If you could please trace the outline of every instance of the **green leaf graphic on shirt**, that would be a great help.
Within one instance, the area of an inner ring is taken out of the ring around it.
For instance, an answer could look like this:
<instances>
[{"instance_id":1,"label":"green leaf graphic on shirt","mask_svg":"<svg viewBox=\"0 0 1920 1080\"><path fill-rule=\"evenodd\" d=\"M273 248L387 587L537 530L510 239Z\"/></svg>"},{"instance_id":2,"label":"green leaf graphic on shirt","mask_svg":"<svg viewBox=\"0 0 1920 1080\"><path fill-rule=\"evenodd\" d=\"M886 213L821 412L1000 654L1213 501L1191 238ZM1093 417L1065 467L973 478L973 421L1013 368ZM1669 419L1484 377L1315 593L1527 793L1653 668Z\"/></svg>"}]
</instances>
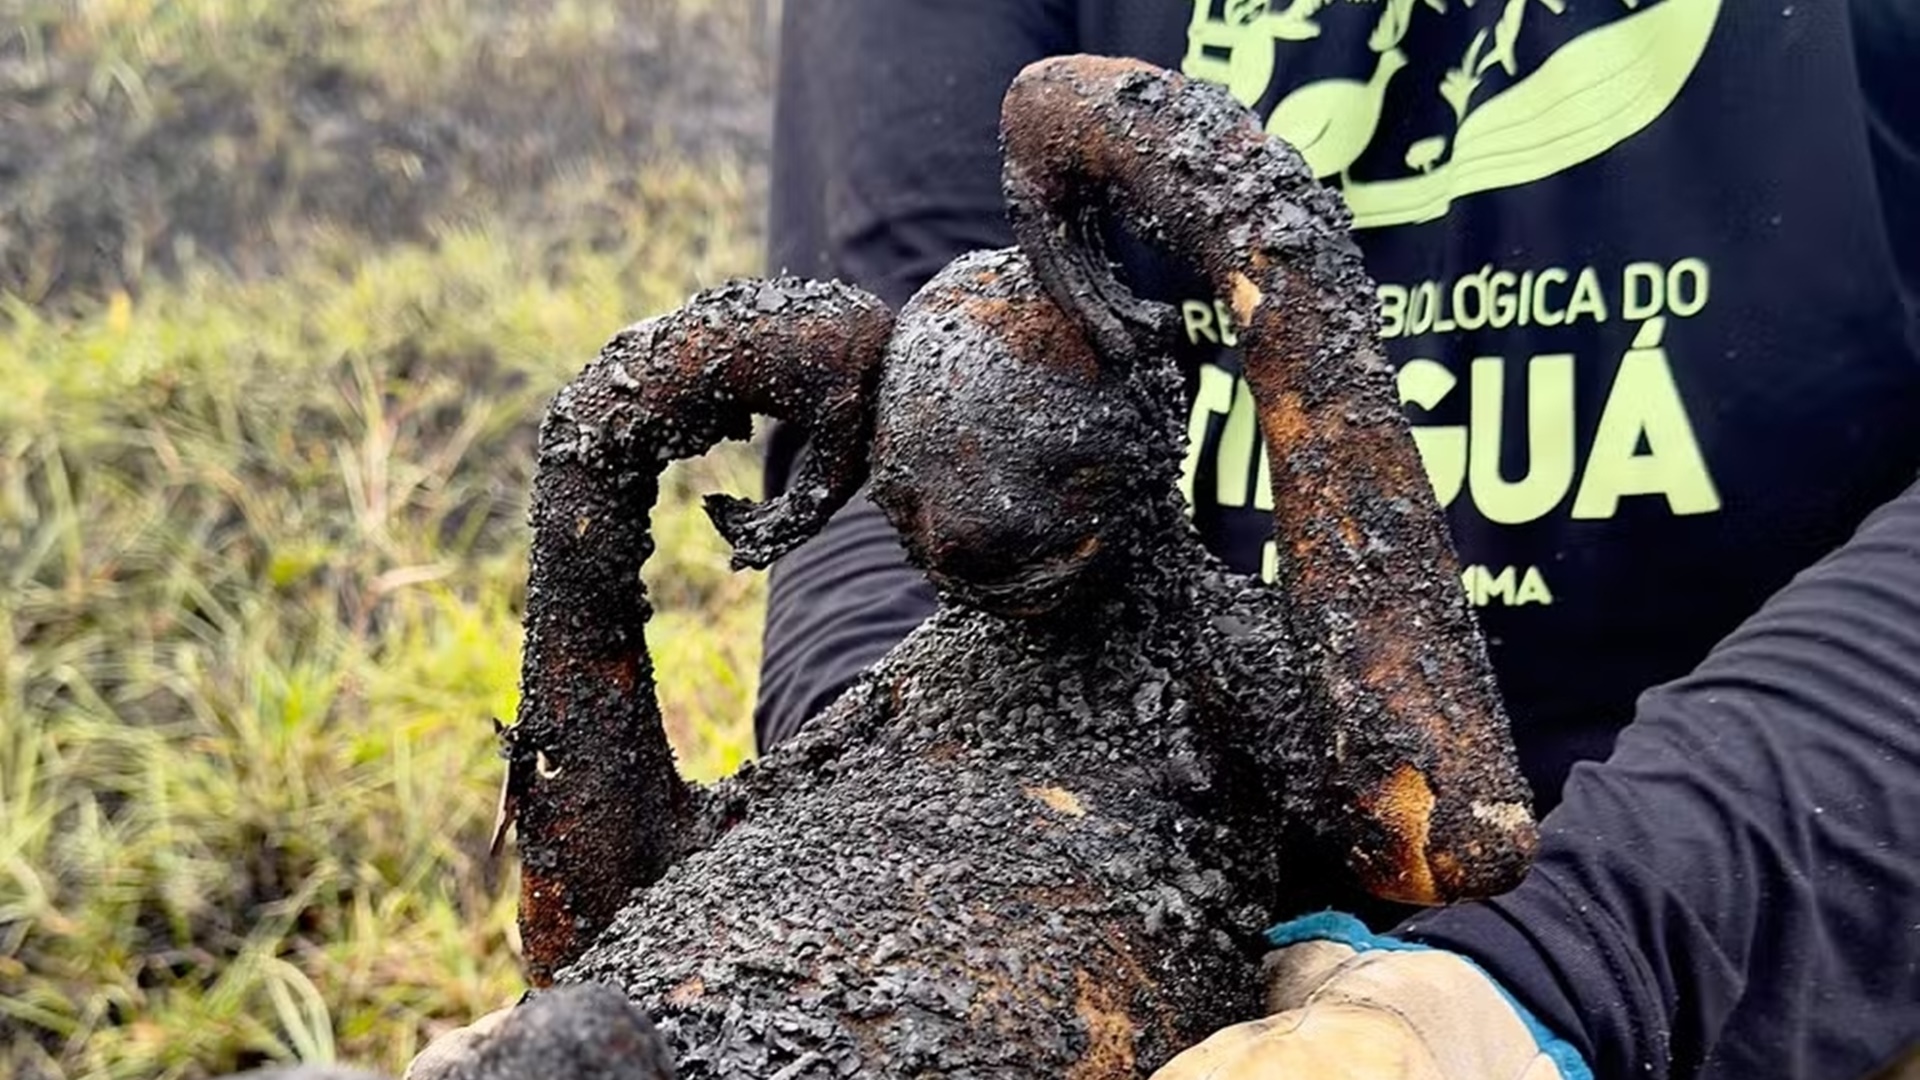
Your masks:
<instances>
[{"instance_id":1,"label":"green leaf graphic on shirt","mask_svg":"<svg viewBox=\"0 0 1920 1080\"><path fill-rule=\"evenodd\" d=\"M1410 21L1414 0L1385 0L1381 16L1368 40L1368 46L1373 52L1380 53L1398 46L1403 39Z\"/></svg>"},{"instance_id":2,"label":"green leaf graphic on shirt","mask_svg":"<svg viewBox=\"0 0 1920 1080\"><path fill-rule=\"evenodd\" d=\"M1248 25L1266 13L1268 6L1268 0L1227 0L1225 12L1227 20L1231 23L1241 26Z\"/></svg>"},{"instance_id":3,"label":"green leaf graphic on shirt","mask_svg":"<svg viewBox=\"0 0 1920 1080\"><path fill-rule=\"evenodd\" d=\"M1454 199L1479 192L1531 183L1590 159L1643 129L1669 107L1697 63L1717 18L1721 0L1666 0L1584 34L1559 48L1533 71L1470 110L1459 123L1450 160L1422 174L1390 180L1346 183L1344 193L1358 228L1391 226L1442 217ZM1379 117L1380 101L1348 93L1339 104L1348 115L1320 120L1319 142L1336 142L1344 157L1349 136L1335 137L1331 129L1363 129L1369 142ZM1307 155L1318 176L1344 171L1365 147L1365 142L1335 168L1332 154ZM1269 122L1268 130L1280 135L1311 130L1295 119L1283 128ZM1497 32L1492 56L1500 53ZM1291 98L1322 83L1297 90Z\"/></svg>"},{"instance_id":4,"label":"green leaf graphic on shirt","mask_svg":"<svg viewBox=\"0 0 1920 1080\"><path fill-rule=\"evenodd\" d=\"M1510 76L1517 74L1517 63L1514 52L1515 43L1529 0L1507 0L1504 10L1494 29L1493 47L1481 61L1475 73L1481 73L1497 63Z\"/></svg>"},{"instance_id":5,"label":"green leaf graphic on shirt","mask_svg":"<svg viewBox=\"0 0 1920 1080\"><path fill-rule=\"evenodd\" d=\"M1481 60L1475 73L1482 73L1497 62L1510 76L1517 73L1517 62L1514 49L1526 10L1534 0L1507 0L1507 4L1494 30L1494 46L1491 52ZM1565 9L1564 0L1537 0L1555 15L1563 14Z\"/></svg>"},{"instance_id":6,"label":"green leaf graphic on shirt","mask_svg":"<svg viewBox=\"0 0 1920 1080\"><path fill-rule=\"evenodd\" d=\"M1492 32L1492 48L1483 52L1488 43L1488 31L1484 28L1476 34L1460 64L1446 73L1439 88L1440 96L1449 103L1457 120L1464 118L1470 107L1470 101L1488 71L1497 66L1511 76L1517 74L1518 66L1515 47L1526 10L1534 0L1508 0L1501 16ZM1565 12L1565 0L1537 0L1556 16Z\"/></svg>"},{"instance_id":7,"label":"green leaf graphic on shirt","mask_svg":"<svg viewBox=\"0 0 1920 1080\"><path fill-rule=\"evenodd\" d=\"M1423 173L1431 170L1444 152L1447 144L1447 138L1443 136L1432 136L1417 140L1410 145L1404 157L1404 161L1410 168Z\"/></svg>"},{"instance_id":8,"label":"green leaf graphic on shirt","mask_svg":"<svg viewBox=\"0 0 1920 1080\"><path fill-rule=\"evenodd\" d=\"M1317 37L1321 31L1318 24L1311 17L1328 4L1331 0L1293 0L1283 11L1270 14L1267 21L1268 32L1276 40L1302 41Z\"/></svg>"},{"instance_id":9,"label":"green leaf graphic on shirt","mask_svg":"<svg viewBox=\"0 0 1920 1080\"><path fill-rule=\"evenodd\" d=\"M1378 54L1401 45L1411 20L1416 0L1385 0L1381 16L1368 40L1368 47ZM1445 14L1447 10L1447 0L1419 0L1436 14ZM1471 7L1474 0L1464 0L1466 6Z\"/></svg>"},{"instance_id":10,"label":"green leaf graphic on shirt","mask_svg":"<svg viewBox=\"0 0 1920 1080\"><path fill-rule=\"evenodd\" d=\"M1274 108L1265 129L1297 148L1316 177L1344 174L1372 140L1381 113L1386 87L1395 73L1407 65L1407 56L1396 47L1381 54L1369 80L1331 79L1308 83L1292 92Z\"/></svg>"},{"instance_id":11,"label":"green leaf graphic on shirt","mask_svg":"<svg viewBox=\"0 0 1920 1080\"><path fill-rule=\"evenodd\" d=\"M1312 17L1332 0L1291 0L1276 12L1268 0L1227 0L1217 17L1212 14L1212 0L1195 0L1187 38L1187 51L1180 68L1187 75L1224 86L1235 99L1250 108L1265 93L1274 72L1275 41L1306 41L1317 37L1322 30Z\"/></svg>"}]
</instances>

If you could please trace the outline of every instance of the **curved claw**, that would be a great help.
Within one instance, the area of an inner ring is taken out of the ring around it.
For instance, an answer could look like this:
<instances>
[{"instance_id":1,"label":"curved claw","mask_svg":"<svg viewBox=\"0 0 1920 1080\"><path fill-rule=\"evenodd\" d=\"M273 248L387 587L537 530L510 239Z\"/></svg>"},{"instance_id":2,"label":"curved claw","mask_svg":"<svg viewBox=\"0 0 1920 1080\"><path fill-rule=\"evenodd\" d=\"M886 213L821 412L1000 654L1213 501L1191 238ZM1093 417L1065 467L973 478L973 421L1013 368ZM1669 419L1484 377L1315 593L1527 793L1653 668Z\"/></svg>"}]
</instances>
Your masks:
<instances>
[{"instance_id":1,"label":"curved claw","mask_svg":"<svg viewBox=\"0 0 1920 1080\"><path fill-rule=\"evenodd\" d=\"M1288 595L1296 637L1315 651L1316 687L1335 730L1321 733L1327 772L1312 802L1369 890L1392 899L1428 904L1499 892L1515 883L1530 860L1536 832L1488 659L1462 592L1450 538L1410 437L1375 330L1375 297L1337 195L1316 183L1301 157L1220 90L1136 61L1080 56L1040 61L1019 74L1003 103L1004 183L1016 234L1055 301L1079 315L1099 342L1124 336L1137 308L1100 256L1086 245L1085 207L1101 207L1187 260L1233 307L1272 468L1281 589Z\"/></svg>"},{"instance_id":2,"label":"curved claw","mask_svg":"<svg viewBox=\"0 0 1920 1080\"><path fill-rule=\"evenodd\" d=\"M677 313L630 328L607 347L613 351L629 340L645 353L635 377L637 407L662 421L662 437L677 457L701 452L723 438L744 436L750 413L795 422L809 434L809 449L785 494L760 502L718 493L705 497L707 515L734 549L734 568L766 566L812 536L865 481L874 392L882 353L892 328L892 316L878 300L850 286L780 279L738 282L699 294Z\"/></svg>"},{"instance_id":3,"label":"curved claw","mask_svg":"<svg viewBox=\"0 0 1920 1080\"><path fill-rule=\"evenodd\" d=\"M703 507L714 527L728 543L732 552L730 562L733 569L764 568L791 549L794 541L787 535L787 526L811 515L798 515L787 499L794 493L785 496L762 502L720 493L707 494L703 500Z\"/></svg>"},{"instance_id":4,"label":"curved claw","mask_svg":"<svg viewBox=\"0 0 1920 1080\"><path fill-rule=\"evenodd\" d=\"M520 923L532 980L543 985L608 923L633 889L651 883L693 845L694 794L676 774L657 706L644 629L650 611L638 571L653 547L647 524L667 462L701 453L724 438L747 436L754 413L796 421L814 434L813 451L793 495L758 505L724 500L718 520L744 562L767 561L808 537L864 481L873 392L893 319L879 300L847 286L784 280L735 283L700 294L679 311L622 330L583 372L557 394L541 427L519 720L502 734L509 763L506 799L516 821L523 868Z\"/></svg>"},{"instance_id":5,"label":"curved claw","mask_svg":"<svg viewBox=\"0 0 1920 1080\"><path fill-rule=\"evenodd\" d=\"M1099 223L1098 200L1090 200L1051 222L1059 242L1051 244L1047 259L1034 258L1056 302L1078 315L1104 361L1127 368L1144 352L1169 350L1178 319L1172 306L1137 297L1115 277ZM1012 196L1015 185L1024 187L1027 178L1009 173L1009 205L1017 220L1023 209L1038 206L1035 199Z\"/></svg>"},{"instance_id":6,"label":"curved claw","mask_svg":"<svg viewBox=\"0 0 1920 1080\"><path fill-rule=\"evenodd\" d=\"M720 493L707 494L702 505L712 523L731 548L730 563L733 569L763 569L815 534L861 483L865 475L865 457L855 457L845 465L829 470L816 479L809 478L809 461L803 464L795 486L776 498L758 501Z\"/></svg>"}]
</instances>

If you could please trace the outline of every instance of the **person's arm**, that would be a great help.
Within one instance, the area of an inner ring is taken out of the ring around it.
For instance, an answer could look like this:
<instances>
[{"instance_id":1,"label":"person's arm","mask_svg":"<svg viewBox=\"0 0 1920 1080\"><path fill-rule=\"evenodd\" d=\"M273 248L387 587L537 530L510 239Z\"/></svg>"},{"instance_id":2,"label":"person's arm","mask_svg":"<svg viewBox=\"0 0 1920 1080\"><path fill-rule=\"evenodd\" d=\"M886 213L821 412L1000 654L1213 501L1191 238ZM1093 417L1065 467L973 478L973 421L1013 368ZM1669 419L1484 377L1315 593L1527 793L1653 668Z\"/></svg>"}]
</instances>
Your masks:
<instances>
[{"instance_id":1,"label":"person's arm","mask_svg":"<svg viewBox=\"0 0 1920 1080\"><path fill-rule=\"evenodd\" d=\"M1488 905L1416 918L1406 929L1412 936L1469 953L1581 1044L1601 1076L1688 1077L1712 1060L1711 1075L1857 1076L1904 1045L1920 1045L1920 493L1911 490L1869 521L1850 544L1802 576L1716 650L1690 677L1648 693L1607 765L1574 772L1563 808L1546 820L1539 868L1519 892ZM1852 30L1880 196L1916 351L1920 351L1920 20L1920 6L1893 0L1850 0Z\"/></svg>"},{"instance_id":2,"label":"person's arm","mask_svg":"<svg viewBox=\"0 0 1920 1080\"><path fill-rule=\"evenodd\" d=\"M961 253L1012 244L1001 192L998 132L1001 98L1014 75L1030 61L1073 48L1073 12L1066 0L813 0L784 5L772 183L769 270L846 281L868 288L897 309L929 278ZM755 730L763 751L791 734L933 611L933 595L920 573L908 564L889 524L863 495L855 497L820 535L776 565L771 580ZM782 490L804 443L793 429L774 429L768 443L766 485L769 497Z\"/></svg>"},{"instance_id":3,"label":"person's arm","mask_svg":"<svg viewBox=\"0 0 1920 1080\"><path fill-rule=\"evenodd\" d=\"M1377 949L1354 952L1336 932L1287 950L1276 983L1288 1013L1224 1032L1165 1072L1166 1077L1286 1077L1288 1063L1351 1060L1356 1038L1414 1065L1370 1076L1468 1078L1451 1063L1495 1059L1538 1069L1561 1034L1571 1044L1553 1076L1592 1069L1601 1078L1863 1077L1898 1054L1920 1052L1920 487L1871 517L1850 543L1794 581L1685 678L1647 693L1607 763L1575 768L1562 806L1545 820L1537 868L1507 897L1416 916ZM1920 350L1920 27L1920 6L1895 0L1850 0L1854 44L1880 197L1916 352ZM1433 947L1440 955L1392 952L1395 939ZM1357 1010L1380 1021L1335 1030ZM1313 1076L1349 1075L1317 1064ZM1309 1008L1332 1017L1308 1025Z\"/></svg>"},{"instance_id":4,"label":"person's arm","mask_svg":"<svg viewBox=\"0 0 1920 1080\"><path fill-rule=\"evenodd\" d=\"M1563 804L1543 822L1540 858L1522 884L1506 896L1419 915L1382 940L1348 920L1322 916L1277 928L1276 1016L1226 1030L1172 1062L1158 1080L1246 1080L1311 1075L1327 1080L1483 1080L1488 1074L1546 1080L1670 1078L1853 1080L1920 1044L1920 484L1874 514L1845 546L1794 580L1684 678L1646 693L1608 762L1576 766Z\"/></svg>"},{"instance_id":5,"label":"person's arm","mask_svg":"<svg viewBox=\"0 0 1920 1080\"><path fill-rule=\"evenodd\" d=\"M1795 580L1681 680L1648 692L1608 762L1575 768L1562 806L1544 822L1541 858L1523 886L1501 899L1414 918L1402 934L1469 955L1574 1042L1601 1077L1691 1077L1712 1060L1714 1076L1844 1077L1862 1075L1920 1036L1920 486L1876 513L1843 548Z\"/></svg>"}]
</instances>

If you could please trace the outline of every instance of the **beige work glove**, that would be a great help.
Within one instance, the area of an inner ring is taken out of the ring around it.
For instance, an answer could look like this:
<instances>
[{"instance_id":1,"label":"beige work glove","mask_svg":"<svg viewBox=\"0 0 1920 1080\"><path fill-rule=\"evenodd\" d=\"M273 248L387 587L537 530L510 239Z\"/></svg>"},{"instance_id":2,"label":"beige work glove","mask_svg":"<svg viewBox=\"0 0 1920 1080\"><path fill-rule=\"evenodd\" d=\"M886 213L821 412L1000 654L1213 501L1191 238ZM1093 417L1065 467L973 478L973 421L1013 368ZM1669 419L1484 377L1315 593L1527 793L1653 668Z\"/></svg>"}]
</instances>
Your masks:
<instances>
[{"instance_id":1,"label":"beige work glove","mask_svg":"<svg viewBox=\"0 0 1920 1080\"><path fill-rule=\"evenodd\" d=\"M1339 940L1310 940L1284 946L1268 956L1269 1017L1225 1029L1178 1056L1153 1075L1155 1080L1592 1080L1577 1052L1533 1022L1481 969L1454 953L1410 946L1371 936L1355 921L1347 919Z\"/></svg>"},{"instance_id":2,"label":"beige work glove","mask_svg":"<svg viewBox=\"0 0 1920 1080\"><path fill-rule=\"evenodd\" d=\"M477 1057L480 1049L514 1011L514 1006L508 1006L482 1016L473 1023L447 1032L434 1039L414 1058L405 1071L403 1080L441 1080L469 1067Z\"/></svg>"}]
</instances>

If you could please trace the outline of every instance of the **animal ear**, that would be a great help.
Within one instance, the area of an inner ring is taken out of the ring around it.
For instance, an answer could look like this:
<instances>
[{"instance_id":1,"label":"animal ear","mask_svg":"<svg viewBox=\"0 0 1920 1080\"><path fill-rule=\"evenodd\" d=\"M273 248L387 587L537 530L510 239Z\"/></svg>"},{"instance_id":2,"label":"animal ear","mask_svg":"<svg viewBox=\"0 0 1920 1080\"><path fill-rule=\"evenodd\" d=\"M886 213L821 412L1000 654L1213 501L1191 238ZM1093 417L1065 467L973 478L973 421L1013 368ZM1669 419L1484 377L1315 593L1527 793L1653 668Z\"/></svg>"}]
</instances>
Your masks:
<instances>
[{"instance_id":1,"label":"animal ear","mask_svg":"<svg viewBox=\"0 0 1920 1080\"><path fill-rule=\"evenodd\" d=\"M676 312L629 327L557 394L541 427L519 716L505 736L510 763L505 805L515 821L523 867L520 923L531 976L538 985L576 956L612 918L633 889L648 886L696 844L697 795L678 777L659 714L644 634L649 608L639 570L654 546L647 528L661 473L669 461L702 453L724 438L747 436L755 413L796 421L815 435L812 460L790 495L753 508L729 502L721 523L746 561L769 560L816 530L864 480L873 394L892 319L880 301L850 286L783 280L735 283L699 294Z\"/></svg>"},{"instance_id":2,"label":"animal ear","mask_svg":"<svg viewBox=\"0 0 1920 1080\"><path fill-rule=\"evenodd\" d=\"M1426 904L1501 891L1519 880L1536 842L1530 804L1485 650L1462 590L1449 532L1417 454L1376 334L1375 295L1337 193L1317 183L1307 163L1223 91L1137 61L1081 56L1038 61L1015 78L1003 105L1004 174L1014 231L1058 304L1083 316L1098 340L1123 334L1130 315L1077 221L1087 206L1106 207L1144 238L1157 241L1210 285L1233 312L1272 470L1279 586L1288 599L1290 631L1305 654L1329 746L1336 737L1348 753L1329 755L1324 816L1361 879L1380 896Z\"/></svg>"}]
</instances>

